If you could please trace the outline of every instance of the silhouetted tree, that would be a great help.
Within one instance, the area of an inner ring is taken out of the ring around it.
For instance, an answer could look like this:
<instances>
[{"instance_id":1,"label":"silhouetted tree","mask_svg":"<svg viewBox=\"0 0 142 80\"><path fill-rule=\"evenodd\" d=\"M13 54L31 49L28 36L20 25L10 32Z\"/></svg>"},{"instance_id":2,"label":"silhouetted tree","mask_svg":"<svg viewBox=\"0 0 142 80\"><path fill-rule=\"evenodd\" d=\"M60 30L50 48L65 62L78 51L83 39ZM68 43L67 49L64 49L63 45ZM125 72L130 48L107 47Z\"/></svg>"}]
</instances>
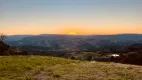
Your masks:
<instances>
[{"instance_id":1,"label":"silhouetted tree","mask_svg":"<svg viewBox=\"0 0 142 80\"><path fill-rule=\"evenodd\" d=\"M69 59L75 59L75 57L73 56Z\"/></svg>"},{"instance_id":2,"label":"silhouetted tree","mask_svg":"<svg viewBox=\"0 0 142 80\"><path fill-rule=\"evenodd\" d=\"M0 35L0 40L3 41L5 40L7 36L3 34Z\"/></svg>"},{"instance_id":3,"label":"silhouetted tree","mask_svg":"<svg viewBox=\"0 0 142 80\"><path fill-rule=\"evenodd\" d=\"M92 56L88 56L87 60L90 61L92 61L93 57Z\"/></svg>"}]
</instances>

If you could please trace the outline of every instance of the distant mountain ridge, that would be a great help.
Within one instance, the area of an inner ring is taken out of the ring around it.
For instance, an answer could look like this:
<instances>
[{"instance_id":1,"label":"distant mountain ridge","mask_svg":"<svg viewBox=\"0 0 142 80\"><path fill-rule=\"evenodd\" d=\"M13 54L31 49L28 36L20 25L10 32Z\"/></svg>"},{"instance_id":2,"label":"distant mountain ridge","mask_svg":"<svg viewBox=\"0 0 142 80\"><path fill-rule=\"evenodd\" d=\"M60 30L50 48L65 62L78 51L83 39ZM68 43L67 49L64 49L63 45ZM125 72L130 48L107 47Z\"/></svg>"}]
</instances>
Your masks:
<instances>
[{"instance_id":1,"label":"distant mountain ridge","mask_svg":"<svg viewBox=\"0 0 142 80\"><path fill-rule=\"evenodd\" d=\"M30 35L10 35L12 36L7 36L6 42L7 41L16 41L20 40L25 37L32 36Z\"/></svg>"},{"instance_id":2,"label":"distant mountain ridge","mask_svg":"<svg viewBox=\"0 0 142 80\"><path fill-rule=\"evenodd\" d=\"M18 36L17 40L13 41L7 41L8 44L12 46L22 46L26 45L35 46L47 47L51 49L52 50L70 50L75 51L73 50L77 51L82 50L80 51L85 50L90 50L101 49L99 50L106 48L104 49L116 48L118 47L120 49L122 47L128 46L136 43L142 43L142 34L126 34L110 35L65 35L49 34L43 34L41 35L34 35L22 36Z\"/></svg>"}]
</instances>

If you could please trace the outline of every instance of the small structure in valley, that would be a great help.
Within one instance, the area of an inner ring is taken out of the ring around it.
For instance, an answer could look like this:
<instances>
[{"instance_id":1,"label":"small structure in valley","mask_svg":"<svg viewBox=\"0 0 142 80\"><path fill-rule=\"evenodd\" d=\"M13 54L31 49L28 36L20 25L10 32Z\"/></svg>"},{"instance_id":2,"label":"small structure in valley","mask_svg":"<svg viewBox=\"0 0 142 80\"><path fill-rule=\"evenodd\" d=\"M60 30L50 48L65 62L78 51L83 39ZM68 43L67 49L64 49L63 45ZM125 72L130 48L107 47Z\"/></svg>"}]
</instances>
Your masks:
<instances>
[{"instance_id":1,"label":"small structure in valley","mask_svg":"<svg viewBox=\"0 0 142 80\"><path fill-rule=\"evenodd\" d=\"M121 56L118 54L111 54L107 56L110 57L110 61L118 62L117 61L117 59Z\"/></svg>"},{"instance_id":2,"label":"small structure in valley","mask_svg":"<svg viewBox=\"0 0 142 80\"><path fill-rule=\"evenodd\" d=\"M112 54L108 56L112 57L119 57L121 55L117 54Z\"/></svg>"}]
</instances>

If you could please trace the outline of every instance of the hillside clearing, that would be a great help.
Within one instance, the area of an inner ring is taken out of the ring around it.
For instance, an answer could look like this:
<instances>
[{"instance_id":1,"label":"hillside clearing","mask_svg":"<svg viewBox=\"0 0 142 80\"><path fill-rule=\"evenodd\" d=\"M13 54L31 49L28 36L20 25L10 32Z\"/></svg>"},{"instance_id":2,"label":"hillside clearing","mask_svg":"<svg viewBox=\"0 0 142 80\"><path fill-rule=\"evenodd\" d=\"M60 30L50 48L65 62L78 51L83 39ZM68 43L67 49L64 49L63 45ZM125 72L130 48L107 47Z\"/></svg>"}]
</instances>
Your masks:
<instances>
[{"instance_id":1,"label":"hillside clearing","mask_svg":"<svg viewBox=\"0 0 142 80\"><path fill-rule=\"evenodd\" d=\"M108 62L108 63L103 62L99 62L91 63L92 62L73 60L60 58L43 56L0 56L0 80L142 80L142 66L130 65L116 63L112 63Z\"/></svg>"}]
</instances>

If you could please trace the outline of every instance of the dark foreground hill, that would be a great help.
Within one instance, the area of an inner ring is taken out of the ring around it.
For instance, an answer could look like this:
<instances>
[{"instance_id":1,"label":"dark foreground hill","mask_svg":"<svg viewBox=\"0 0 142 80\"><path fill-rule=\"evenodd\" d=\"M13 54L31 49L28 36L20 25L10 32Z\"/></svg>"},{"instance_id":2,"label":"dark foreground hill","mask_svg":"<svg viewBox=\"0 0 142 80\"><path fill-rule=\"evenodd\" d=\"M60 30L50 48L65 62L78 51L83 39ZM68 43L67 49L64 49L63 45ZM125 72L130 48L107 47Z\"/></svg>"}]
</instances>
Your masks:
<instances>
[{"instance_id":1,"label":"dark foreground hill","mask_svg":"<svg viewBox=\"0 0 142 80\"><path fill-rule=\"evenodd\" d=\"M28 55L28 53L24 51L22 51L14 47L11 47L3 42L4 41L0 41L0 55Z\"/></svg>"},{"instance_id":2,"label":"dark foreground hill","mask_svg":"<svg viewBox=\"0 0 142 80\"><path fill-rule=\"evenodd\" d=\"M0 42L0 54L3 55L5 51L6 51L11 47L7 45L1 41Z\"/></svg>"},{"instance_id":3,"label":"dark foreground hill","mask_svg":"<svg viewBox=\"0 0 142 80\"><path fill-rule=\"evenodd\" d=\"M73 60L60 58L41 56L0 56L0 80L141 80L142 78L142 66L128 65L116 63L108 63L98 62L92 62Z\"/></svg>"},{"instance_id":4,"label":"dark foreground hill","mask_svg":"<svg viewBox=\"0 0 142 80\"><path fill-rule=\"evenodd\" d=\"M125 50L128 52L124 53L123 54L121 52L122 55L120 57L118 60L118 62L130 64L133 64L142 65L142 44L134 44L130 46Z\"/></svg>"}]
</instances>

